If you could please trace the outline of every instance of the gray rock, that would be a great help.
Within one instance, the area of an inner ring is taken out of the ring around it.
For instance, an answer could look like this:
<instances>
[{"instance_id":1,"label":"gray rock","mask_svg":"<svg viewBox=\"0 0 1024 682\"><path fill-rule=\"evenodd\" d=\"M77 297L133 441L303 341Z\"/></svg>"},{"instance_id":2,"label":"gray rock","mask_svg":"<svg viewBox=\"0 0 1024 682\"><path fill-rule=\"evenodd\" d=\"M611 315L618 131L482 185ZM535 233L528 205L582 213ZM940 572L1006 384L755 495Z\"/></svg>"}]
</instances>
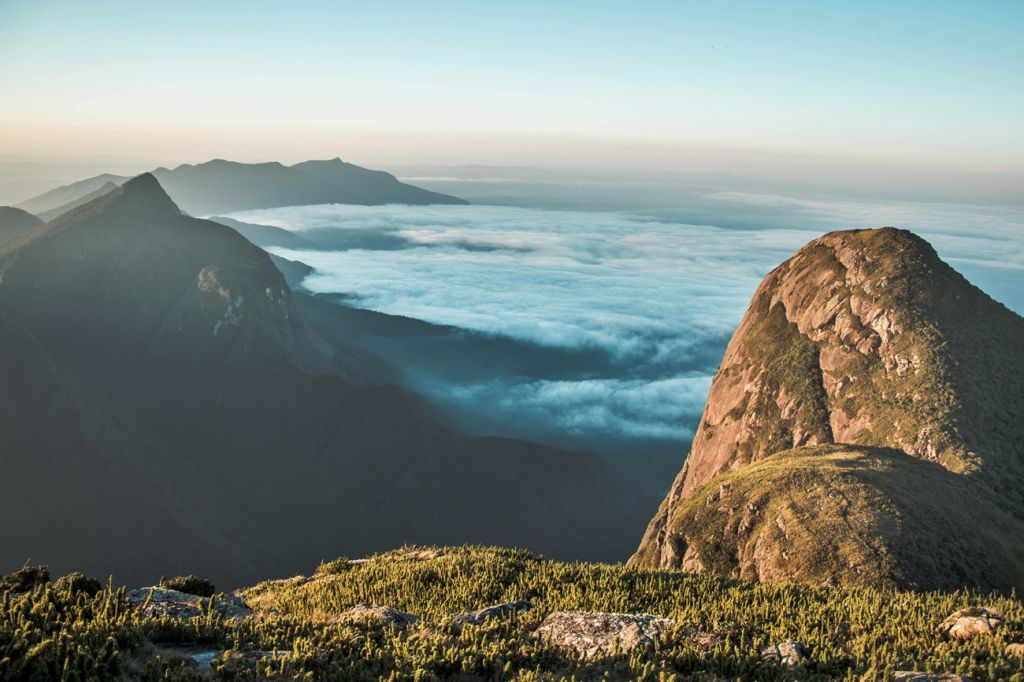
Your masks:
<instances>
[{"instance_id":1,"label":"gray rock","mask_svg":"<svg viewBox=\"0 0 1024 682\"><path fill-rule=\"evenodd\" d=\"M484 623L487 619L502 619L517 613L533 609L534 605L528 601L521 600L488 606L480 610L459 614L453 617L451 624L459 630L466 624L477 625Z\"/></svg>"},{"instance_id":2,"label":"gray rock","mask_svg":"<svg viewBox=\"0 0 1024 682\"><path fill-rule=\"evenodd\" d=\"M381 626L392 624L401 627L418 621L419 617L390 607L360 604L344 612L331 621L335 623L368 626Z\"/></svg>"},{"instance_id":3,"label":"gray rock","mask_svg":"<svg viewBox=\"0 0 1024 682\"><path fill-rule=\"evenodd\" d=\"M954 674L936 673L929 673L909 671L898 671L893 673L892 682L971 682L970 678Z\"/></svg>"},{"instance_id":4,"label":"gray rock","mask_svg":"<svg viewBox=\"0 0 1024 682\"><path fill-rule=\"evenodd\" d=\"M768 646L762 649L760 653L760 657L763 662L776 664L789 669L796 668L801 662L807 658L809 652L803 644L795 640L786 640L777 644Z\"/></svg>"},{"instance_id":5,"label":"gray rock","mask_svg":"<svg viewBox=\"0 0 1024 682\"><path fill-rule=\"evenodd\" d=\"M623 652L639 648L653 648L658 638L673 627L673 620L645 614L638 615L628 614L576 612L553 612L545 619L533 634L554 645L574 650L584 657L613 653L616 649Z\"/></svg>"},{"instance_id":6,"label":"gray rock","mask_svg":"<svg viewBox=\"0 0 1024 682\"><path fill-rule=\"evenodd\" d=\"M945 638L967 640L976 636L993 634L1006 621L1000 612L990 609L981 607L960 610L948 617L939 627L940 632Z\"/></svg>"},{"instance_id":7,"label":"gray rock","mask_svg":"<svg viewBox=\"0 0 1024 682\"><path fill-rule=\"evenodd\" d=\"M202 615L205 605L209 602L209 598L158 587L145 587L129 591L126 596L132 605L147 615L155 617L167 617L187 619ZM222 594L213 597L213 607L228 620L241 621L250 616L252 612L241 597L236 595Z\"/></svg>"}]
</instances>

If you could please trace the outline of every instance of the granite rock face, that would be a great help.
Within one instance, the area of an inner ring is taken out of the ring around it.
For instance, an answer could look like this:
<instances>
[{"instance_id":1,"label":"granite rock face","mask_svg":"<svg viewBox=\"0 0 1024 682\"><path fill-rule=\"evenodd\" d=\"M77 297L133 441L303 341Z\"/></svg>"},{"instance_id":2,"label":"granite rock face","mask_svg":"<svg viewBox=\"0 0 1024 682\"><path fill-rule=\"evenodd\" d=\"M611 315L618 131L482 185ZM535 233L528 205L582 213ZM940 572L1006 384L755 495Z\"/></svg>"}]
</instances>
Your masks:
<instances>
[{"instance_id":1,"label":"granite rock face","mask_svg":"<svg viewBox=\"0 0 1024 682\"><path fill-rule=\"evenodd\" d=\"M1018 444L1024 440L1024 393L1017 388L1024 380L1024 320L976 288L940 259L928 243L908 231L884 228L830 233L808 244L765 277L729 344L714 381L688 457L632 560L633 564L722 574L754 580L811 580L839 584L894 584L932 587L968 583L986 587L1024 586L1017 550L980 547L992 569L967 566L971 533L953 538L965 549L939 550L942 566L923 576L900 554L910 541L930 541L928 517L959 531L991 523L1017 533L1024 518L1024 463ZM834 473L823 504L803 504L802 488L814 488L815 456L823 469ZM916 505L952 488L955 501L938 511ZM728 559L707 552L712 534L727 541ZM847 559L825 566L814 558L823 551L841 553ZM799 472L787 465L776 473L768 469L799 457ZM909 476L917 481L895 480L886 476ZM857 525L843 532L849 516ZM837 465L840 450L851 455Z\"/></svg>"}]
</instances>

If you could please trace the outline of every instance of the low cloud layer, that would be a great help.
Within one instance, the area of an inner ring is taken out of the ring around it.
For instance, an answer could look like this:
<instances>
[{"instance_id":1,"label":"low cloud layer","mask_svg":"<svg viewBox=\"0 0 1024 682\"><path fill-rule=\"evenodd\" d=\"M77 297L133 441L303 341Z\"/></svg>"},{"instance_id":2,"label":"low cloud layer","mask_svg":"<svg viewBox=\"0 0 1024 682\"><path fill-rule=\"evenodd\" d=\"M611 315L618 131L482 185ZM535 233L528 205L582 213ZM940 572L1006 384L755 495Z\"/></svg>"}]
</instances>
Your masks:
<instances>
[{"instance_id":1,"label":"low cloud layer","mask_svg":"<svg viewBox=\"0 0 1024 682\"><path fill-rule=\"evenodd\" d=\"M337 244L359 244L364 248L303 250L271 249L278 255L310 264L316 271L303 284L315 293L345 293L358 307L515 339L527 344L586 352L598 351L612 359L611 368L571 378L529 377L438 385L436 378L423 378L423 390L452 404L502 411L516 419L536 419L566 433L683 441L692 436L723 346L743 314L758 283L768 271L821 232L820 228L747 230L718 228L622 213L542 210L496 206L366 207L333 205L282 208L234 214L238 220L281 227L322 241L329 232L338 232ZM972 207L929 204L808 201L770 195L711 192L715 200L753 207L767 206L792 212L794 225L831 221L837 228L891 224L914 228L933 243L941 256L1010 307L1024 312L1024 237L1020 213L1011 207L980 213ZM381 237L377 242L363 238L370 233ZM361 237L346 241L346 233Z\"/></svg>"}]
</instances>

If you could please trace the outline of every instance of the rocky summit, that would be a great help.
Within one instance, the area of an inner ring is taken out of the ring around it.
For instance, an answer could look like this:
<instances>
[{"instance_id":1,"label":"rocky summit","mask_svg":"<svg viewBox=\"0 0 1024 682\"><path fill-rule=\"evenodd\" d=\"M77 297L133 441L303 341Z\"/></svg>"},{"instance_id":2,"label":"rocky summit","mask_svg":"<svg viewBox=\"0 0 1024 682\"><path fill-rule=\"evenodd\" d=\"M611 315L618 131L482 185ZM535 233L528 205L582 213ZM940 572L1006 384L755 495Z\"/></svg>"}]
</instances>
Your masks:
<instances>
[{"instance_id":1,"label":"rocky summit","mask_svg":"<svg viewBox=\"0 0 1024 682\"><path fill-rule=\"evenodd\" d=\"M751 580L804 580L833 584L1003 588L1024 586L1024 552L1016 540L1024 529L1024 459L1020 445L1024 439L1024 356L1021 352L1024 320L987 296L939 258L928 243L908 231L884 228L830 233L811 242L765 277L729 344L713 384L689 456L631 560L633 564L709 572Z\"/></svg>"}]
</instances>

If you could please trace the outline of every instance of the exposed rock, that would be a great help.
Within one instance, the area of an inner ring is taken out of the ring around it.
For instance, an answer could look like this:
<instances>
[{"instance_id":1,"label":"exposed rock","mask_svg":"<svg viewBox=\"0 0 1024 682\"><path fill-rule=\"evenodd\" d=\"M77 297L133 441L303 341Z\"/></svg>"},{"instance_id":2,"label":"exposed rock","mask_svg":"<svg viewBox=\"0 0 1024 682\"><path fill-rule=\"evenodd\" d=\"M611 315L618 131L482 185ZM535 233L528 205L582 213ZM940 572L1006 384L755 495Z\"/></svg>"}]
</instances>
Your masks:
<instances>
[{"instance_id":1,"label":"exposed rock","mask_svg":"<svg viewBox=\"0 0 1024 682\"><path fill-rule=\"evenodd\" d=\"M335 618L332 622L343 624L378 627L392 624L399 627L403 627L419 620L418 616L406 613L390 607L361 604L346 611Z\"/></svg>"},{"instance_id":2,"label":"exposed rock","mask_svg":"<svg viewBox=\"0 0 1024 682\"><path fill-rule=\"evenodd\" d=\"M673 627L673 622L668 619L646 614L636 615L628 614L577 612L554 612L547 616L533 634L556 646L574 650L584 657L612 654L616 650L624 652L640 648L646 649L654 647L657 640Z\"/></svg>"},{"instance_id":3,"label":"exposed rock","mask_svg":"<svg viewBox=\"0 0 1024 682\"><path fill-rule=\"evenodd\" d=\"M1024 549L1010 540L1024 532L1024 465L1016 451L1024 437L1023 353L1024 320L972 285L940 259L928 243L908 231L886 228L833 232L811 242L764 278L724 354L685 464L651 523L631 563L645 566L705 571L754 580L807 580L832 584L946 588L965 584L988 589L1024 588L1018 567L1024 560ZM971 550L929 562L913 549L954 532ZM801 490L815 485L815 468L836 472L823 494L838 493L823 506L808 503ZM777 472L751 469L791 455L800 455L799 472L788 466ZM954 495L958 502L936 509L932 487ZM938 471L900 464L898 456L926 463ZM858 454L836 470L839 449ZM771 527L781 512L786 528ZM911 479L897 480L889 475L913 473ZM986 522L971 519L981 509Z\"/></svg>"},{"instance_id":4,"label":"exposed rock","mask_svg":"<svg viewBox=\"0 0 1024 682\"><path fill-rule=\"evenodd\" d=\"M127 597L131 604L147 615L155 617L168 617L182 619L188 619L202 615L211 598L203 597L174 590L154 586L141 588L129 591ZM252 612L239 595L221 594L213 597L213 607L228 620L241 621L250 616Z\"/></svg>"},{"instance_id":5,"label":"exposed rock","mask_svg":"<svg viewBox=\"0 0 1024 682\"><path fill-rule=\"evenodd\" d=\"M489 606L479 610L456 615L452 620L452 625L459 629L468 624L479 625L489 619L503 619L517 613L535 608L531 602L523 600L510 602Z\"/></svg>"},{"instance_id":6,"label":"exposed rock","mask_svg":"<svg viewBox=\"0 0 1024 682\"><path fill-rule=\"evenodd\" d=\"M945 638L967 640L976 636L993 634L996 630L1004 624L1005 618L998 612L984 607L965 609L958 611L947 618L939 627L940 632Z\"/></svg>"},{"instance_id":7,"label":"exposed rock","mask_svg":"<svg viewBox=\"0 0 1024 682\"><path fill-rule=\"evenodd\" d=\"M893 682L971 682L971 679L960 675L944 673L931 673L908 671L895 671L892 678Z\"/></svg>"},{"instance_id":8,"label":"exposed rock","mask_svg":"<svg viewBox=\"0 0 1024 682\"><path fill-rule=\"evenodd\" d=\"M1005 655L1020 658L1024 658L1024 644L1020 643L1012 643L1007 645L1005 651Z\"/></svg>"},{"instance_id":9,"label":"exposed rock","mask_svg":"<svg viewBox=\"0 0 1024 682\"><path fill-rule=\"evenodd\" d=\"M761 650L760 655L762 661L768 663L776 664L788 669L794 669L808 656L808 652L805 646L801 643L795 640L786 640L777 644L767 646Z\"/></svg>"}]
</instances>

